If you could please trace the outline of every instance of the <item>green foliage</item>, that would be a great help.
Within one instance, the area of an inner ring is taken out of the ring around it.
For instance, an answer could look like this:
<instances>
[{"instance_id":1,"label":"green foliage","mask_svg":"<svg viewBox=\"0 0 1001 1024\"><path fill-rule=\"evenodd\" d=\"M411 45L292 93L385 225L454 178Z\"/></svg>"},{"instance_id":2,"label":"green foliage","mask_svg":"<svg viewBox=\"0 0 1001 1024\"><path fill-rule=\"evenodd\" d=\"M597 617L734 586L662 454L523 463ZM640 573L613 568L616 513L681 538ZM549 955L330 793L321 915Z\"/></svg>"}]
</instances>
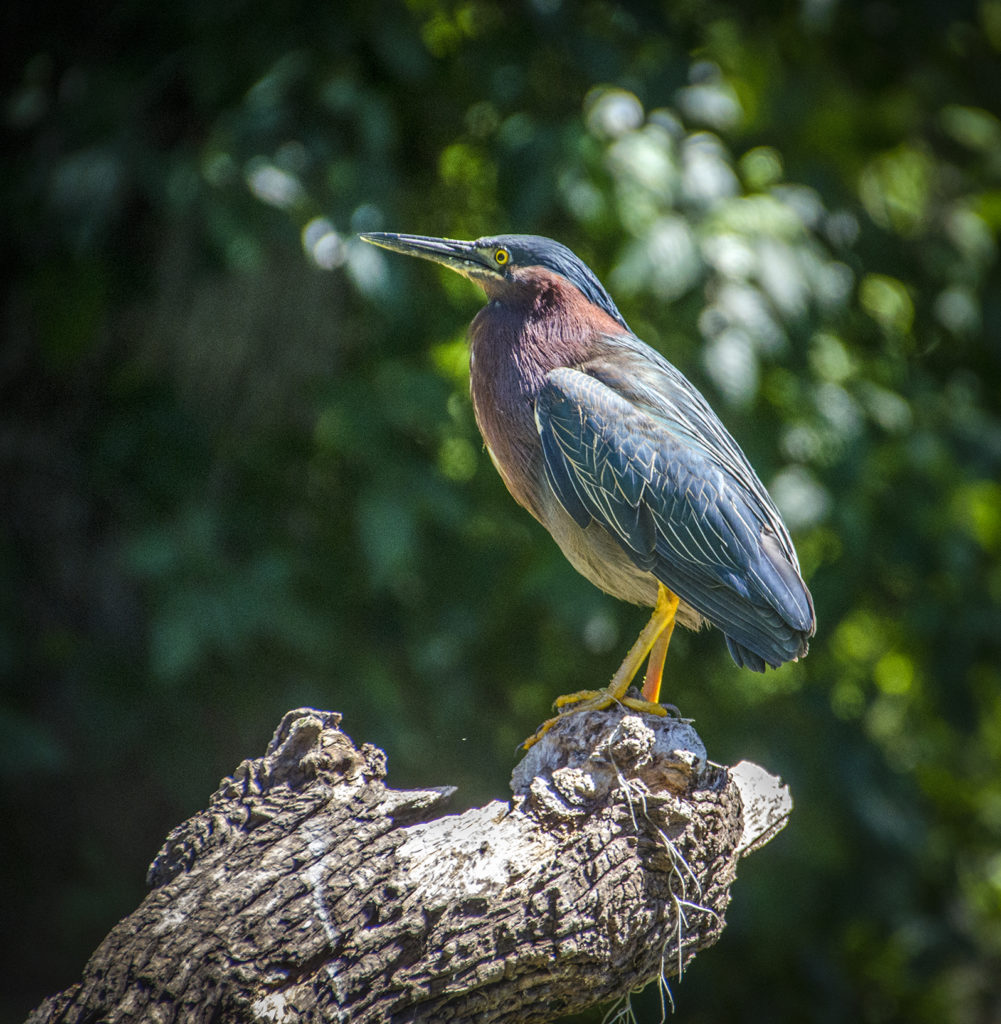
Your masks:
<instances>
[{"instance_id":1,"label":"green foliage","mask_svg":"<svg viewBox=\"0 0 1001 1024\"><path fill-rule=\"evenodd\" d=\"M543 531L509 499L482 449L470 409L463 329L482 301L476 289L452 275L360 245L358 230L386 229L465 237L510 230L549 234L571 245L606 281L630 324L705 389L785 511L816 599L820 627L808 660L759 678L733 669L719 635L679 635L672 645L665 694L695 719L716 761L756 760L790 780L798 806L788 832L743 867L725 940L672 989L685 1020L987 1021L996 1018L1001 978L1001 482L1001 158L998 92L1001 4L638 4L424 0L280 7L243 3L61 11L56 33L40 9L11 14L20 55L7 71L4 197L11 262L0 413L6 513L0 532L3 791L8 912L24 940L8 958L10 1020L74 977L99 937L142 896L142 873L167 830L202 804L220 776L262 747L283 711L306 703L343 711L349 734L387 749L394 785L456 783L466 805L503 794L516 743L536 726L557 694L606 680L644 619L578 579ZM653 991L635 1001L641 1021L660 1014Z\"/></svg>"}]
</instances>

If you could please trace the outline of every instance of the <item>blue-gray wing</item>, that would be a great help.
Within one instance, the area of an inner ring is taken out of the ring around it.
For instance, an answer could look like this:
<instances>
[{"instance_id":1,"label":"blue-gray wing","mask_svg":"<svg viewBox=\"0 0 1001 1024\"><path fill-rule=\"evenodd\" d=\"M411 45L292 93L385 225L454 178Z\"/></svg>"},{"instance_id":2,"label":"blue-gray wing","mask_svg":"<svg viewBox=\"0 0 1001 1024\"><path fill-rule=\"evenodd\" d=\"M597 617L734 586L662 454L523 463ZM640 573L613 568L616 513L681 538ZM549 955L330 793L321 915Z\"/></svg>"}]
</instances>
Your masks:
<instances>
[{"instance_id":1,"label":"blue-gray wing","mask_svg":"<svg viewBox=\"0 0 1001 1024\"><path fill-rule=\"evenodd\" d=\"M562 505L583 529L595 520L613 536L638 567L648 571L724 632L736 663L763 672L766 663L774 667L804 654L815 624L811 597L800 576L791 541L776 509L737 445L693 386L667 361L632 351L643 365L620 358L550 371L536 401L536 416L547 478Z\"/></svg>"}]
</instances>

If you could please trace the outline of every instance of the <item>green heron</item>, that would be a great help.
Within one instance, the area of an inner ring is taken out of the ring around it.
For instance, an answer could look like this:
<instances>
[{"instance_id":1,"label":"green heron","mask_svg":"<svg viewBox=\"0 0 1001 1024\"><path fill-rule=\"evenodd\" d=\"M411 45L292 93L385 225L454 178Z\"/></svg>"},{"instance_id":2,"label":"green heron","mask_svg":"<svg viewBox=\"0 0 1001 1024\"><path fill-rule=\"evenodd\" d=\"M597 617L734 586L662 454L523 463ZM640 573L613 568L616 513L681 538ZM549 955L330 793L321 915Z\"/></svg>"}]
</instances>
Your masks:
<instances>
[{"instance_id":1,"label":"green heron","mask_svg":"<svg viewBox=\"0 0 1001 1024\"><path fill-rule=\"evenodd\" d=\"M489 301L471 323L471 391L476 420L491 457L512 496L548 530L572 565L595 585L619 599L654 608L653 615L605 690L577 692L557 699L557 706L576 704L579 710L607 707L614 702L662 715L659 697L664 660L675 622L696 630L708 622L721 629L735 664L759 672L805 656L816 625L812 598L802 578L792 541L775 505L739 447L703 397L681 372L633 333L596 275L564 245L539 235L504 235L465 241L391 233L365 233L360 237L383 248L437 262L479 283ZM648 665L640 699L625 695L646 658Z\"/></svg>"}]
</instances>

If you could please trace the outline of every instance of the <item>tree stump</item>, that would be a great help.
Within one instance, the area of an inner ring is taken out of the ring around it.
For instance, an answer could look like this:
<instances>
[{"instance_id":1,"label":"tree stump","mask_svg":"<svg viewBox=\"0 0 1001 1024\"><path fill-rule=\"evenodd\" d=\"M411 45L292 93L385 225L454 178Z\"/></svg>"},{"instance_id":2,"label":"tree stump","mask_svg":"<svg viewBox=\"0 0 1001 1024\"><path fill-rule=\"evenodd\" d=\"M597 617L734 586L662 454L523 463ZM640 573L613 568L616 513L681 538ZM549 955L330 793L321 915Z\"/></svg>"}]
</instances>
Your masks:
<instances>
[{"instance_id":1,"label":"tree stump","mask_svg":"<svg viewBox=\"0 0 1001 1024\"><path fill-rule=\"evenodd\" d=\"M564 715L514 769L511 798L457 815L441 815L454 788L399 791L385 787L385 754L367 743L356 750L335 713L303 709L285 714L263 758L244 761L219 787L206 809L172 831L148 872L151 891L135 912L115 926L90 959L80 982L40 1005L30 1022L287 1022L548 1021L681 973L694 954L720 938L738 859L782 828L792 807L787 789L753 764L725 769L707 762L703 744L688 722L615 710Z\"/></svg>"}]
</instances>

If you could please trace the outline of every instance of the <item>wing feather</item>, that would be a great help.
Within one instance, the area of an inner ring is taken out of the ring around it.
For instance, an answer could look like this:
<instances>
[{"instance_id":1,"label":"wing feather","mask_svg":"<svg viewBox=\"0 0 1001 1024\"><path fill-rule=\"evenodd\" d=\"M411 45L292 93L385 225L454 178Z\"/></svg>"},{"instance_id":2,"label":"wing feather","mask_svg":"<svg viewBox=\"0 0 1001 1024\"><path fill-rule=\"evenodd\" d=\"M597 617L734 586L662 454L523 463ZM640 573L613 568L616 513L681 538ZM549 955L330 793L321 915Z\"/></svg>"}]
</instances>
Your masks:
<instances>
[{"instance_id":1,"label":"wing feather","mask_svg":"<svg viewBox=\"0 0 1001 1024\"><path fill-rule=\"evenodd\" d=\"M793 546L778 513L741 451L699 393L667 361L652 361L641 353L645 365L637 367L620 358L550 371L536 401L536 417L547 478L561 504L583 529L596 520L614 537L637 566L648 571L726 633L735 660L752 668L781 664L803 653L814 623L812 601L799 573Z\"/></svg>"}]
</instances>

